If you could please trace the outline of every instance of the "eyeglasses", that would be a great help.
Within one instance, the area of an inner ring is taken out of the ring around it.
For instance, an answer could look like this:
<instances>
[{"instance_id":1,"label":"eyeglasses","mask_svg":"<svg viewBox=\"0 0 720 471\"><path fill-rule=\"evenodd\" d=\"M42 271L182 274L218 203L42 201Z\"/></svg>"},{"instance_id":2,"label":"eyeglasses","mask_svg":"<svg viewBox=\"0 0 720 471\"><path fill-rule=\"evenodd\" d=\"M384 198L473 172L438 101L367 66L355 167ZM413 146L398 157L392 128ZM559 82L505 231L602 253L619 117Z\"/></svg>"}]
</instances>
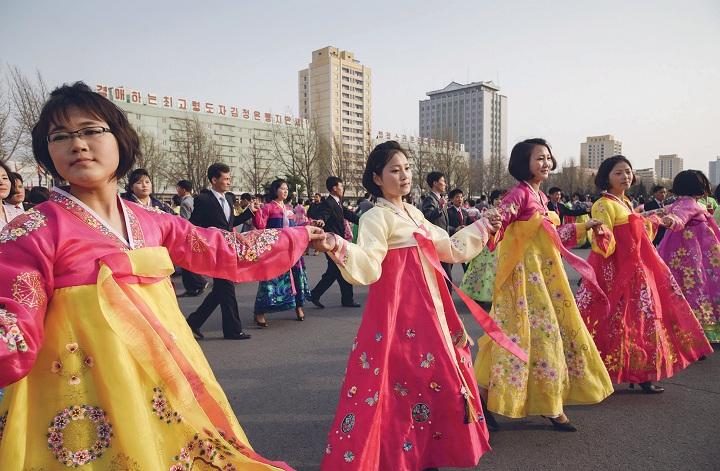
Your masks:
<instances>
[{"instance_id":1,"label":"eyeglasses","mask_svg":"<svg viewBox=\"0 0 720 471\"><path fill-rule=\"evenodd\" d=\"M70 142L71 139L76 136L85 140L98 138L107 133L113 132L109 128L101 126L92 126L90 127L83 128L73 132L57 132L49 134L47 138L48 143Z\"/></svg>"}]
</instances>

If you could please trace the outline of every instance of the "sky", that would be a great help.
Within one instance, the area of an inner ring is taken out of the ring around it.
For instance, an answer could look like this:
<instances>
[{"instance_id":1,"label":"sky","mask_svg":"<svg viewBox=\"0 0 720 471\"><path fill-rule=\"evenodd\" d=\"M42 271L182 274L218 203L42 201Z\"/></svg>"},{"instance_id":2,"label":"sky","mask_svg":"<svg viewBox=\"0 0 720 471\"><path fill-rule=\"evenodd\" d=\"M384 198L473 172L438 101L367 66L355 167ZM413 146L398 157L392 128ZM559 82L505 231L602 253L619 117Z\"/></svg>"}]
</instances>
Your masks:
<instances>
[{"instance_id":1,"label":"sky","mask_svg":"<svg viewBox=\"0 0 720 471\"><path fill-rule=\"evenodd\" d=\"M16 66L30 75L38 69L50 87L79 80L157 93L277 112L298 111L297 72L310 64L312 51L329 45L353 52L356 59L372 69L372 129L418 135L418 103L429 92L454 82L494 81L508 98L508 152L517 141L530 137L546 137L559 160L579 159L580 145L587 136L611 134L623 142L623 152L637 168L652 167L658 154L676 154L685 159L685 167L708 171L708 161L720 156L720 0L652 1L451 1L217 1L146 1L100 2L94 1L0 0L0 67Z\"/></svg>"}]
</instances>

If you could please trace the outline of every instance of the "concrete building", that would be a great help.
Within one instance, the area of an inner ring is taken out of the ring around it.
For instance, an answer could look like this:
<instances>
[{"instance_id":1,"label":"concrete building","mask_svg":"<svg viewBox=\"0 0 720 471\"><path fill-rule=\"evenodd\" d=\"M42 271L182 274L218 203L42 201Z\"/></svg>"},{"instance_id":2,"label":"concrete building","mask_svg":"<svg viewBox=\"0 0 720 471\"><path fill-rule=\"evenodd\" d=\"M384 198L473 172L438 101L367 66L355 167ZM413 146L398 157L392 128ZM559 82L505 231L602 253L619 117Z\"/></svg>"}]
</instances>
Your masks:
<instances>
[{"instance_id":1,"label":"concrete building","mask_svg":"<svg viewBox=\"0 0 720 471\"><path fill-rule=\"evenodd\" d=\"M371 149L371 69L356 60L353 53L330 46L312 52L312 60L308 68L298 71L298 90L300 117L312 122L317 128L319 134L329 152L335 156L328 168L334 173L342 173L336 168L341 161L346 179L360 181L368 153Z\"/></svg>"},{"instance_id":2,"label":"concrete building","mask_svg":"<svg viewBox=\"0 0 720 471\"><path fill-rule=\"evenodd\" d=\"M637 180L641 181L646 185L653 185L656 180L655 170L652 168L645 168L641 169L635 169L635 173Z\"/></svg>"},{"instance_id":3,"label":"concrete building","mask_svg":"<svg viewBox=\"0 0 720 471\"><path fill-rule=\"evenodd\" d=\"M672 180L677 174L683 170L683 159L678 157L677 154L670 154L666 155L660 155L655 161L655 173L658 179L665 179Z\"/></svg>"},{"instance_id":4,"label":"concrete building","mask_svg":"<svg viewBox=\"0 0 720 471\"><path fill-rule=\"evenodd\" d=\"M584 168L597 169L604 160L614 155L622 154L622 142L616 139L611 135L602 135L600 136L590 136L586 138L586 142L581 143L580 158L580 166Z\"/></svg>"},{"instance_id":5,"label":"concrete building","mask_svg":"<svg viewBox=\"0 0 720 471\"><path fill-rule=\"evenodd\" d=\"M220 104L173 96L165 96L119 87L109 87L105 85L96 85L96 92L108 98L126 112L129 121L137 131L152 136L159 149L167 155L168 165L174 165L173 154L177 152L182 137L179 133L183 121L197 117L218 148L219 154L218 160L230 165L233 178L232 188L234 192L255 191L249 180L248 170L252 167L266 182L277 176L285 176L284 170L273 152L273 133L281 129L299 133L307 123L300 118L244 108L227 104ZM153 190L159 193L174 193L176 181L166 181Z\"/></svg>"},{"instance_id":6,"label":"concrete building","mask_svg":"<svg viewBox=\"0 0 720 471\"><path fill-rule=\"evenodd\" d=\"M427 92L428 99L419 101L419 131L421 137L445 140L462 144L468 152L474 165L481 165L494 159L508 158L507 145L507 97L499 93L501 89L492 82L475 82L464 85L452 81L444 89Z\"/></svg>"},{"instance_id":7,"label":"concrete building","mask_svg":"<svg viewBox=\"0 0 720 471\"><path fill-rule=\"evenodd\" d=\"M720 156L717 156L715 161L709 161L709 167L708 178L713 186L720 185Z\"/></svg>"}]
</instances>

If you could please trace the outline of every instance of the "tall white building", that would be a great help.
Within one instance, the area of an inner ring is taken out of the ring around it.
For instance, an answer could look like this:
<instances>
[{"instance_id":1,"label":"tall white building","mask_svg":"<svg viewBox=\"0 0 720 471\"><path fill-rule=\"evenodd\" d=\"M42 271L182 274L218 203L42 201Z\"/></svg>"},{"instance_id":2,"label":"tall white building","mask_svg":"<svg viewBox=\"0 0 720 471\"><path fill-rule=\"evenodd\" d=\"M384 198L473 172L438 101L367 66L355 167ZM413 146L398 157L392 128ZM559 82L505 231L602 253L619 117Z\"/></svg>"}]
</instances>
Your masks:
<instances>
[{"instance_id":1,"label":"tall white building","mask_svg":"<svg viewBox=\"0 0 720 471\"><path fill-rule=\"evenodd\" d=\"M709 167L708 178L713 186L720 185L720 156L717 156L715 161L709 161Z\"/></svg>"},{"instance_id":2,"label":"tall white building","mask_svg":"<svg viewBox=\"0 0 720 471\"><path fill-rule=\"evenodd\" d=\"M444 89L427 92L428 99L419 101L419 131L421 137L443 140L463 144L470 157L473 164L481 164L496 159L507 158L507 97L500 93L500 88L491 82L475 82L464 85L452 81Z\"/></svg>"},{"instance_id":3,"label":"tall white building","mask_svg":"<svg viewBox=\"0 0 720 471\"><path fill-rule=\"evenodd\" d=\"M581 143L580 158L580 166L584 168L598 169L601 163L608 158L614 155L622 154L622 142L614 138L614 135L602 135L598 136L590 136L586 138L586 142Z\"/></svg>"},{"instance_id":4,"label":"tall white building","mask_svg":"<svg viewBox=\"0 0 720 471\"><path fill-rule=\"evenodd\" d=\"M683 170L683 159L679 158L677 154L669 154L665 155L659 155L655 162L655 171L657 178L672 180L677 174Z\"/></svg>"}]
</instances>

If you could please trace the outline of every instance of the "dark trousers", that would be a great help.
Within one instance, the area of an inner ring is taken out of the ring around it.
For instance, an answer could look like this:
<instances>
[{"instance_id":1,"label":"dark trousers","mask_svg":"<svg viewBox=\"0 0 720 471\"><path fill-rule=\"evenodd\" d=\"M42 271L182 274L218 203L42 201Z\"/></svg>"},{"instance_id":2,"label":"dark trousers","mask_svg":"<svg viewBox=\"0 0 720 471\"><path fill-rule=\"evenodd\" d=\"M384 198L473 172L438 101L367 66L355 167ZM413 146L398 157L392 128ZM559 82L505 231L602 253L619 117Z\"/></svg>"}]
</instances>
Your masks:
<instances>
[{"instance_id":1,"label":"dark trousers","mask_svg":"<svg viewBox=\"0 0 720 471\"><path fill-rule=\"evenodd\" d=\"M234 283L227 280L214 278L211 292L207 295L202 303L195 312L189 315L187 319L188 324L193 328L198 329L202 326L218 305L220 305L222 316L222 323L223 333L225 337L229 337L236 336L242 332L242 325L239 316L238 307L236 299Z\"/></svg>"},{"instance_id":2,"label":"dark trousers","mask_svg":"<svg viewBox=\"0 0 720 471\"><path fill-rule=\"evenodd\" d=\"M352 285L345 280L336 264L329 256L325 255L327 260L327 268L321 279L316 286L312 289L311 294L312 298L316 300L320 300L320 298L335 281L337 281L339 285L341 293L341 303L344 305L352 304L354 302Z\"/></svg>"},{"instance_id":3,"label":"dark trousers","mask_svg":"<svg viewBox=\"0 0 720 471\"><path fill-rule=\"evenodd\" d=\"M185 269L181 269L182 282L186 292L190 293L199 291L203 289L205 285L206 281L204 277L198 274L189 271Z\"/></svg>"}]
</instances>

